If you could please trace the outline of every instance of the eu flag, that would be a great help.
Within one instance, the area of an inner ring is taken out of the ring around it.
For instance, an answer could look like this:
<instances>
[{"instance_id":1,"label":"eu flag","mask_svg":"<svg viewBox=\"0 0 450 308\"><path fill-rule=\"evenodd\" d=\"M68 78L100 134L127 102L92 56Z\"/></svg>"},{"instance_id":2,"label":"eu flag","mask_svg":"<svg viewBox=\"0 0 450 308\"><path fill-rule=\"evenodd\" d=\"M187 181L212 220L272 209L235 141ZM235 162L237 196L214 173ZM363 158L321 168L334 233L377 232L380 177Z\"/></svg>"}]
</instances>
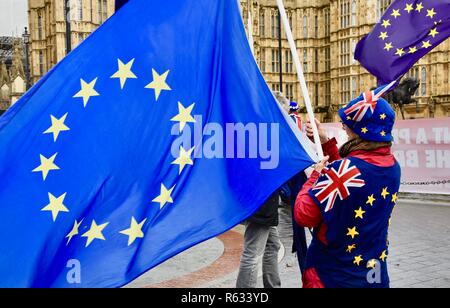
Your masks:
<instances>
[{"instance_id":1,"label":"eu flag","mask_svg":"<svg viewBox=\"0 0 450 308\"><path fill-rule=\"evenodd\" d=\"M450 36L450 0L396 0L390 6L371 32L358 43L355 50L355 58L371 73L378 78L379 84L387 84L402 76L420 59Z\"/></svg>"},{"instance_id":2,"label":"eu flag","mask_svg":"<svg viewBox=\"0 0 450 308\"><path fill-rule=\"evenodd\" d=\"M0 287L115 287L122 286L158 264L192 246L226 231L251 215L284 182L311 164L316 156L303 147L292 123L276 102L259 71L248 45L237 2L228 0L134 0L127 4L46 75L0 119Z\"/></svg>"},{"instance_id":3,"label":"eu flag","mask_svg":"<svg viewBox=\"0 0 450 308\"><path fill-rule=\"evenodd\" d=\"M118 11L122 6L128 2L128 0L115 0L115 10Z\"/></svg>"}]
</instances>

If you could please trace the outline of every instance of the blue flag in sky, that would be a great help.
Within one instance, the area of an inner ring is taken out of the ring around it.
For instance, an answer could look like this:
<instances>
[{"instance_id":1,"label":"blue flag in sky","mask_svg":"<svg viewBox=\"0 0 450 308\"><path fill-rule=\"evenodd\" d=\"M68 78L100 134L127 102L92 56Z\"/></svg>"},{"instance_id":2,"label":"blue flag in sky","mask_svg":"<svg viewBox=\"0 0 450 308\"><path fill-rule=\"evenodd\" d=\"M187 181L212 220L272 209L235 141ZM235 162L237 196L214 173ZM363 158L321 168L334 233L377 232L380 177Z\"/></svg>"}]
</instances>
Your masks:
<instances>
[{"instance_id":1,"label":"blue flag in sky","mask_svg":"<svg viewBox=\"0 0 450 308\"><path fill-rule=\"evenodd\" d=\"M124 4L128 2L128 0L115 0L115 9L116 11L120 9Z\"/></svg>"},{"instance_id":2,"label":"blue flag in sky","mask_svg":"<svg viewBox=\"0 0 450 308\"><path fill-rule=\"evenodd\" d=\"M421 58L450 36L450 0L397 0L392 3L370 34L362 39L356 47L355 58L371 73L378 78L379 84L386 84L397 79L402 76Z\"/></svg>"},{"instance_id":3,"label":"blue flag in sky","mask_svg":"<svg viewBox=\"0 0 450 308\"><path fill-rule=\"evenodd\" d=\"M196 244L226 231L250 215L288 179L314 162L315 156L303 147L292 123L276 102L259 71L248 45L237 2L226 0L134 0L127 4L46 75L0 119L0 278L1 287L115 287L122 286L156 265Z\"/></svg>"}]
</instances>

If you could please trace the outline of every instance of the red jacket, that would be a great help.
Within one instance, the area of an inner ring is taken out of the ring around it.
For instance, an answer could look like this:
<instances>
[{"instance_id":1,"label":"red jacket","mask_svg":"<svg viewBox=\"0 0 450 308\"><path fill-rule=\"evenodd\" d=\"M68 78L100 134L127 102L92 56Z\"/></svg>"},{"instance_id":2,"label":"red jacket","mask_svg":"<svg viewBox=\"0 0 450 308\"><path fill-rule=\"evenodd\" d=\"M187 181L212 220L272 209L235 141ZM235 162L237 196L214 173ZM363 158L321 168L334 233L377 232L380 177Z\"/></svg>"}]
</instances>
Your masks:
<instances>
[{"instance_id":1,"label":"red jacket","mask_svg":"<svg viewBox=\"0 0 450 308\"><path fill-rule=\"evenodd\" d=\"M328 245L326 237L327 227L323 221L319 207L309 195L308 193L310 189L314 187L320 175L317 171L314 171L299 193L296 200L294 211L294 218L299 225L310 228L316 228L317 232L314 234L323 244ZM393 166L395 163L395 158L391 152L390 146L373 151L356 151L352 152L347 156L352 157L356 157L376 166L387 167ZM323 288L324 286L319 277L315 269L307 269L303 276L303 286L306 288ZM330 156L329 163L341 159L337 145L337 141L333 138L326 143L322 145L325 155Z\"/></svg>"}]
</instances>

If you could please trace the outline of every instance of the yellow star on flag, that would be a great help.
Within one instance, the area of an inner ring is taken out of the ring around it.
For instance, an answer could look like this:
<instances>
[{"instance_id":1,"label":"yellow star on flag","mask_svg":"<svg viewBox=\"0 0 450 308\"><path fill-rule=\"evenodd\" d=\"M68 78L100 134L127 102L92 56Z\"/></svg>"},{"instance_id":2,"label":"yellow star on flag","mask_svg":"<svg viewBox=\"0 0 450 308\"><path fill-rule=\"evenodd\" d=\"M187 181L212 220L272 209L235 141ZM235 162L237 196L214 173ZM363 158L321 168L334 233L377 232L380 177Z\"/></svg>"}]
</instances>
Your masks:
<instances>
[{"instance_id":1,"label":"yellow star on flag","mask_svg":"<svg viewBox=\"0 0 450 308\"><path fill-rule=\"evenodd\" d=\"M165 205L167 203L173 203L173 199L172 199L171 195L175 187L175 184L172 188L168 189L166 188L164 184L161 184L160 195L151 201L154 202L161 204L160 205L160 209L162 209Z\"/></svg>"},{"instance_id":2,"label":"yellow star on flag","mask_svg":"<svg viewBox=\"0 0 450 308\"><path fill-rule=\"evenodd\" d=\"M369 131L368 130L366 127L363 127L361 130L362 133L365 134Z\"/></svg>"},{"instance_id":3,"label":"yellow star on flag","mask_svg":"<svg viewBox=\"0 0 450 308\"><path fill-rule=\"evenodd\" d=\"M412 54L417 52L417 47L410 47L409 49L409 53Z\"/></svg>"},{"instance_id":4,"label":"yellow star on flag","mask_svg":"<svg viewBox=\"0 0 450 308\"><path fill-rule=\"evenodd\" d=\"M384 113L380 115L380 119L383 120L387 118L385 117L387 117L385 113Z\"/></svg>"},{"instance_id":5,"label":"yellow star on flag","mask_svg":"<svg viewBox=\"0 0 450 308\"><path fill-rule=\"evenodd\" d=\"M381 262L385 262L385 261L387 257L387 253L386 255L387 251L385 250L384 250L379 258L381 260L383 261Z\"/></svg>"},{"instance_id":6,"label":"yellow star on flag","mask_svg":"<svg viewBox=\"0 0 450 308\"><path fill-rule=\"evenodd\" d=\"M188 151L187 151L182 147L184 146L180 146L180 153L178 158L174 161L171 163L174 164L179 165L179 173L180 175L186 165L193 165L193 161L191 158L192 153L195 147L193 147Z\"/></svg>"},{"instance_id":7,"label":"yellow star on flag","mask_svg":"<svg viewBox=\"0 0 450 308\"><path fill-rule=\"evenodd\" d=\"M431 37L435 38L435 36L439 34L439 33L436 28L435 28L431 30L429 34L429 36L433 36Z\"/></svg>"},{"instance_id":8,"label":"yellow star on flag","mask_svg":"<svg viewBox=\"0 0 450 308\"><path fill-rule=\"evenodd\" d=\"M380 132L380 134L382 137L386 136L386 132L384 130Z\"/></svg>"},{"instance_id":9,"label":"yellow star on flag","mask_svg":"<svg viewBox=\"0 0 450 308\"><path fill-rule=\"evenodd\" d=\"M393 47L392 43L385 43L385 44L384 50L391 51L389 50L393 48Z\"/></svg>"},{"instance_id":10,"label":"yellow star on flag","mask_svg":"<svg viewBox=\"0 0 450 308\"><path fill-rule=\"evenodd\" d=\"M414 10L413 5L414 4L406 4L406 8L405 9L403 9L409 13Z\"/></svg>"},{"instance_id":11,"label":"yellow star on flag","mask_svg":"<svg viewBox=\"0 0 450 308\"><path fill-rule=\"evenodd\" d=\"M370 259L367 263L367 268L373 268L371 269L375 268L376 264L377 264L377 260L373 259L371 261Z\"/></svg>"},{"instance_id":12,"label":"yellow star on flag","mask_svg":"<svg viewBox=\"0 0 450 308\"><path fill-rule=\"evenodd\" d=\"M433 7L431 10L428 10L427 8L427 17L430 17L432 19L435 17L433 16L437 14L434 9Z\"/></svg>"},{"instance_id":13,"label":"yellow star on flag","mask_svg":"<svg viewBox=\"0 0 450 308\"><path fill-rule=\"evenodd\" d=\"M416 5L416 11L420 13L421 11L424 7L423 6L423 2L422 2Z\"/></svg>"},{"instance_id":14,"label":"yellow star on flag","mask_svg":"<svg viewBox=\"0 0 450 308\"><path fill-rule=\"evenodd\" d=\"M354 237L360 234L356 231L356 226L352 228L346 228L348 229L348 233L345 235L352 237L352 239L356 238Z\"/></svg>"},{"instance_id":15,"label":"yellow star on flag","mask_svg":"<svg viewBox=\"0 0 450 308\"><path fill-rule=\"evenodd\" d=\"M51 127L46 130L43 134L48 134L52 133L54 138L54 142L56 142L58 137L61 132L70 130L70 128L65 125L65 121L67 117L68 113L64 114L60 119L58 119L52 115L51 116L51 120L52 124Z\"/></svg>"},{"instance_id":16,"label":"yellow star on flag","mask_svg":"<svg viewBox=\"0 0 450 308\"><path fill-rule=\"evenodd\" d=\"M132 71L132 67L134 63L135 59L133 59L126 64L124 64L119 58L118 61L118 71L113 75L109 78L113 78L120 79L120 83L121 89L123 89L128 78L129 79L137 79L137 77Z\"/></svg>"},{"instance_id":17,"label":"yellow star on flag","mask_svg":"<svg viewBox=\"0 0 450 308\"><path fill-rule=\"evenodd\" d=\"M379 38L383 40L384 40L389 37L387 33L388 32L381 32Z\"/></svg>"},{"instance_id":18,"label":"yellow star on flag","mask_svg":"<svg viewBox=\"0 0 450 308\"><path fill-rule=\"evenodd\" d=\"M388 187L384 187L386 188L383 188L381 195L383 198L383 199L387 199L386 198L390 193L388 191Z\"/></svg>"},{"instance_id":19,"label":"yellow star on flag","mask_svg":"<svg viewBox=\"0 0 450 308\"><path fill-rule=\"evenodd\" d=\"M355 248L356 250L356 245L354 244L350 245L348 245L346 252L349 253L351 253Z\"/></svg>"},{"instance_id":20,"label":"yellow star on flag","mask_svg":"<svg viewBox=\"0 0 450 308\"><path fill-rule=\"evenodd\" d=\"M398 9L396 10L394 9L391 15L392 16L395 18L399 17L400 15L401 17L400 10Z\"/></svg>"},{"instance_id":21,"label":"yellow star on flag","mask_svg":"<svg viewBox=\"0 0 450 308\"><path fill-rule=\"evenodd\" d=\"M130 228L122 231L120 231L120 233L128 236L128 246L129 246L138 238L143 238L144 236L142 229L147 219L144 219L141 223L140 221L139 225L133 216L131 220Z\"/></svg>"},{"instance_id":22,"label":"yellow star on flag","mask_svg":"<svg viewBox=\"0 0 450 308\"><path fill-rule=\"evenodd\" d=\"M73 237L79 234L79 228L81 225L83 221L82 219L78 224L77 220L75 220L74 224L72 229L66 237L68 240L66 244L66 246L68 245Z\"/></svg>"},{"instance_id":23,"label":"yellow star on flag","mask_svg":"<svg viewBox=\"0 0 450 308\"><path fill-rule=\"evenodd\" d=\"M40 157L41 164L31 172L42 172L42 176L44 181L45 181L50 171L55 170L60 170L60 169L54 162L58 153L57 153L52 156L53 157L47 158L41 154Z\"/></svg>"},{"instance_id":24,"label":"yellow star on flag","mask_svg":"<svg viewBox=\"0 0 450 308\"><path fill-rule=\"evenodd\" d=\"M391 26L389 18L388 20L383 20L382 25L384 28L389 28L387 27Z\"/></svg>"},{"instance_id":25,"label":"yellow star on flag","mask_svg":"<svg viewBox=\"0 0 450 308\"><path fill-rule=\"evenodd\" d=\"M160 95L163 90L166 91L170 91L172 90L168 84L167 84L166 80L170 71L171 70L168 70L164 73L161 75L157 74L159 73L153 69L152 68L153 81L146 86L145 88L150 89L154 89L155 93L155 100L158 101Z\"/></svg>"},{"instance_id":26,"label":"yellow star on flag","mask_svg":"<svg viewBox=\"0 0 450 308\"><path fill-rule=\"evenodd\" d=\"M355 219L358 218L363 219L363 216L366 212L362 210L362 207L359 207L359 209L354 211L356 213L355 218Z\"/></svg>"},{"instance_id":27,"label":"yellow star on flag","mask_svg":"<svg viewBox=\"0 0 450 308\"><path fill-rule=\"evenodd\" d=\"M366 204L370 204L372 207L375 200L374 195L373 193L372 195L368 196L368 201L367 199Z\"/></svg>"},{"instance_id":28,"label":"yellow star on flag","mask_svg":"<svg viewBox=\"0 0 450 308\"><path fill-rule=\"evenodd\" d=\"M358 255L360 256L356 256L354 259L353 264L358 265L356 266L360 266L360 264L363 260L362 255Z\"/></svg>"},{"instance_id":29,"label":"yellow star on flag","mask_svg":"<svg viewBox=\"0 0 450 308\"><path fill-rule=\"evenodd\" d=\"M74 98L82 98L83 100L84 107L86 107L91 97L101 96L100 95L94 88L98 78L93 79L90 83L86 83L82 78L80 82L81 84L81 89L78 93L74 95Z\"/></svg>"},{"instance_id":30,"label":"yellow star on flag","mask_svg":"<svg viewBox=\"0 0 450 308\"><path fill-rule=\"evenodd\" d=\"M67 208L63 203L67 193L65 193L59 197L57 198L53 195L50 193L48 193L50 203L48 205L41 209L41 211L48 211L52 212L52 217L54 222L55 222L60 211L61 212L70 212Z\"/></svg>"},{"instance_id":31,"label":"yellow star on flag","mask_svg":"<svg viewBox=\"0 0 450 308\"><path fill-rule=\"evenodd\" d=\"M405 54L405 50L404 52L403 48L397 48L396 55L400 56L400 57L404 55Z\"/></svg>"},{"instance_id":32,"label":"yellow star on flag","mask_svg":"<svg viewBox=\"0 0 450 308\"><path fill-rule=\"evenodd\" d=\"M88 247L95 239L104 240L105 240L105 238L102 232L106 227L109 223L105 223L98 226L95 220L93 220L90 229L81 236L87 238L86 246L84 247Z\"/></svg>"},{"instance_id":33,"label":"yellow star on flag","mask_svg":"<svg viewBox=\"0 0 450 308\"><path fill-rule=\"evenodd\" d=\"M426 48L426 49L431 47L432 45L429 40L427 41L423 41L422 44L422 48Z\"/></svg>"},{"instance_id":34,"label":"yellow star on flag","mask_svg":"<svg viewBox=\"0 0 450 308\"><path fill-rule=\"evenodd\" d=\"M398 197L397 198L397 193L394 193L392 196L392 197L391 201L395 204L396 204Z\"/></svg>"},{"instance_id":35,"label":"yellow star on flag","mask_svg":"<svg viewBox=\"0 0 450 308\"><path fill-rule=\"evenodd\" d=\"M188 123L194 123L196 122L194 118L192 117L191 113L194 107L195 107L195 103L194 103L188 107L187 108L182 105L181 102L178 102L178 107L179 113L174 117L170 120L176 122L180 122L180 133L184 128L187 122Z\"/></svg>"}]
</instances>

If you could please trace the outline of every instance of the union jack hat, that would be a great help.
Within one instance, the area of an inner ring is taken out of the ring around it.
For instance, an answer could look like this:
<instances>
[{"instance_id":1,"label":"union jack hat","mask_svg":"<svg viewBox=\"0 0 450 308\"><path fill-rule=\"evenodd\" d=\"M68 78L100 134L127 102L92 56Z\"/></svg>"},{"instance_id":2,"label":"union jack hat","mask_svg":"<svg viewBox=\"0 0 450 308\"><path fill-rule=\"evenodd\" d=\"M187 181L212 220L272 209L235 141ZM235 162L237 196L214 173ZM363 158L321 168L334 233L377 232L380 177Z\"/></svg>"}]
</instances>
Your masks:
<instances>
[{"instance_id":1,"label":"union jack hat","mask_svg":"<svg viewBox=\"0 0 450 308\"><path fill-rule=\"evenodd\" d=\"M352 101L345 107L339 110L339 115L343 123L364 140L379 142L388 142L393 141L392 130L395 120L395 112L388 102L382 97L387 92L397 83L393 81L390 85L383 86L371 91L367 91Z\"/></svg>"}]
</instances>

